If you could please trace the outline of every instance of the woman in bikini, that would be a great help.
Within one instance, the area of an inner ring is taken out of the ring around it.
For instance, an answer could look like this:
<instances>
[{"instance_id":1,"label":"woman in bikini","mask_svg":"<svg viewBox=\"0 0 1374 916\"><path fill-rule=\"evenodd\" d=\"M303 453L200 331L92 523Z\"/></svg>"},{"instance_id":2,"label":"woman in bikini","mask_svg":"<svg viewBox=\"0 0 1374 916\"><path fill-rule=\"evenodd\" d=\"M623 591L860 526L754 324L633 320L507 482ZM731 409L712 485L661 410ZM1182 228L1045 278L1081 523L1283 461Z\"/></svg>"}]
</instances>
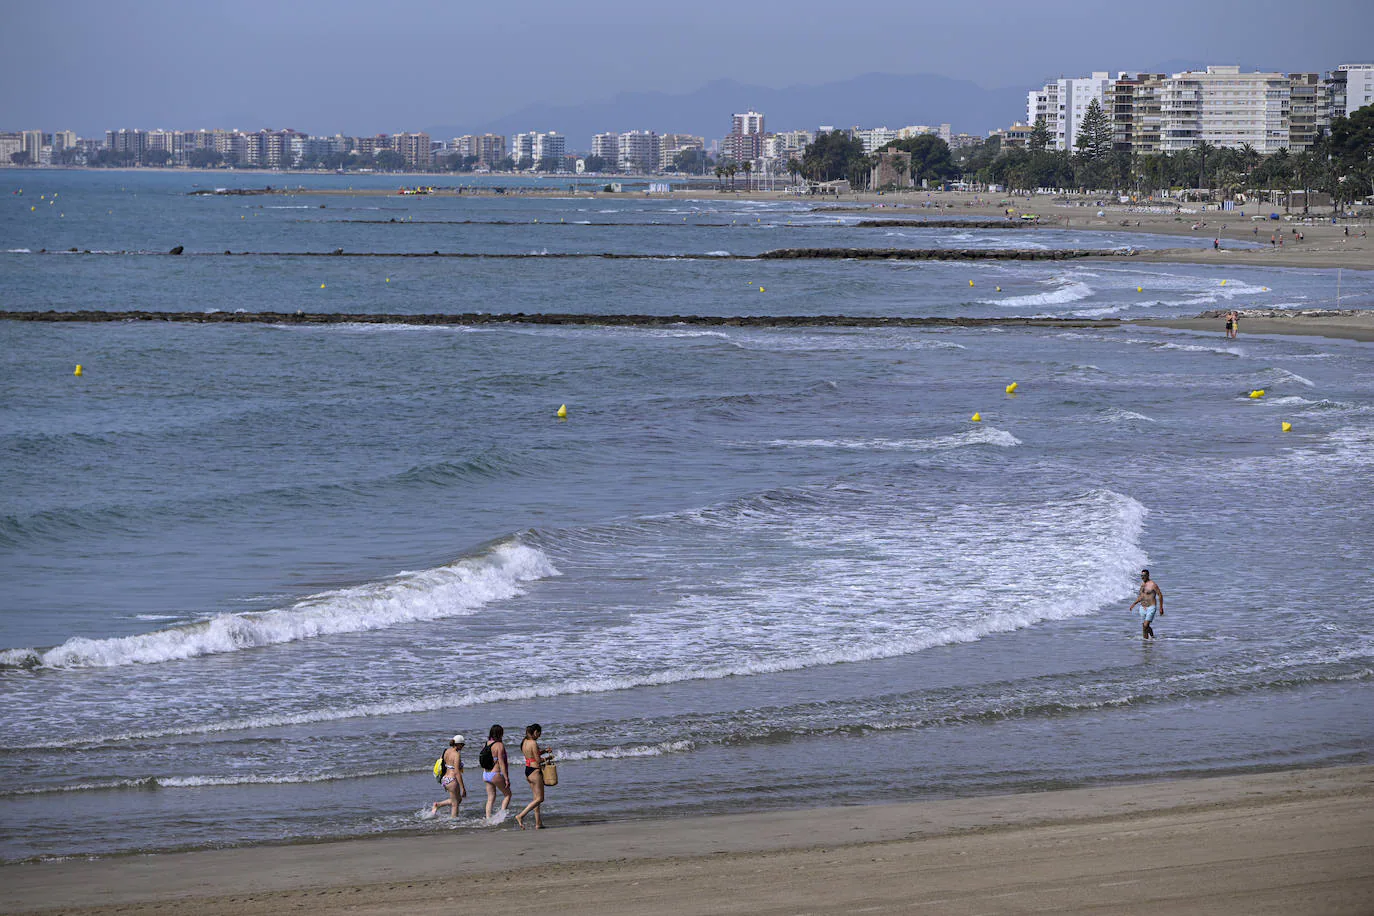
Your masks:
<instances>
[{"instance_id":1,"label":"woman in bikini","mask_svg":"<svg viewBox=\"0 0 1374 916\"><path fill-rule=\"evenodd\" d=\"M504 729L499 725L493 725L489 731L489 735L484 751L489 749L492 767L488 769L483 761L483 778L487 798L485 812L489 821L492 816L492 810L498 789L504 796L500 810L502 816L508 811L512 798L512 791L510 786L507 754L503 743Z\"/></svg>"},{"instance_id":2,"label":"woman in bikini","mask_svg":"<svg viewBox=\"0 0 1374 916\"><path fill-rule=\"evenodd\" d=\"M524 759L526 778L532 788L533 799L525 808L516 815L517 824L524 830L523 818L533 810L535 818L535 829L542 829L542 805L545 789L541 765L552 757L551 749L538 745L538 740L542 734L542 727L538 724L532 724L527 727L521 748Z\"/></svg>"},{"instance_id":3,"label":"woman in bikini","mask_svg":"<svg viewBox=\"0 0 1374 916\"><path fill-rule=\"evenodd\" d=\"M462 775L461 751L465 743L463 734L453 735L449 747L444 751L442 759L444 770L441 783L448 793L449 799L432 804L431 815L437 815L438 807L450 806L450 818L457 819L460 800L468 795Z\"/></svg>"}]
</instances>

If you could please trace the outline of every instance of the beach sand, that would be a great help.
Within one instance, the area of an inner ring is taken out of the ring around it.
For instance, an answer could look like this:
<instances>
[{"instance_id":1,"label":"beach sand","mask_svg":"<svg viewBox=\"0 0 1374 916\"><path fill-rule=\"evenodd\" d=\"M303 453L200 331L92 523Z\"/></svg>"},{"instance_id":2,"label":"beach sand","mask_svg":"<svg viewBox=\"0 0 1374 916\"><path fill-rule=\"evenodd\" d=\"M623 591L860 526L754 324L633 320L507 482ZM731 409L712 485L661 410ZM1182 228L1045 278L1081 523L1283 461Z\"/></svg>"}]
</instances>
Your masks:
<instances>
[{"instance_id":1,"label":"beach sand","mask_svg":"<svg viewBox=\"0 0 1374 916\"><path fill-rule=\"evenodd\" d=\"M507 826L487 831L19 865L0 868L7 912L194 913L204 916L273 913L444 914L462 912L597 914L611 912L784 914L832 912L1238 914L1366 914L1374 912L1374 767L1340 767L965 799L591 825L522 832ZM558 824L555 789L548 821Z\"/></svg>"},{"instance_id":2,"label":"beach sand","mask_svg":"<svg viewBox=\"0 0 1374 916\"><path fill-rule=\"evenodd\" d=\"M1285 314L1279 310L1242 310L1238 339L1244 339L1246 335L1263 334L1318 336L1368 342L1374 341L1374 310L1317 310L1313 313L1296 312ZM1225 319L1222 313L1208 314L1196 318L1136 319L1131 324L1216 333L1219 337L1224 333Z\"/></svg>"}]
</instances>

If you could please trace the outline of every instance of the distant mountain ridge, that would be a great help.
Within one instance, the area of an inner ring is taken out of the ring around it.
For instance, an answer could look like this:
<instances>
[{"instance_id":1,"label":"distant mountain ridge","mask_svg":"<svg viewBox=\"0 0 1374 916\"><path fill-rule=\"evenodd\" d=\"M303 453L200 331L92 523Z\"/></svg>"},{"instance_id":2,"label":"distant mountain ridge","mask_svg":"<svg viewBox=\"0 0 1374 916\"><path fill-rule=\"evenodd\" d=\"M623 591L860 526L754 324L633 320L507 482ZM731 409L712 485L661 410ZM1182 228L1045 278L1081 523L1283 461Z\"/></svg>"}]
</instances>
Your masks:
<instances>
[{"instance_id":1,"label":"distant mountain ridge","mask_svg":"<svg viewBox=\"0 0 1374 916\"><path fill-rule=\"evenodd\" d=\"M567 137L569 150L588 150L594 133L637 129L696 134L712 140L729 133L731 114L752 109L764 113L768 131L816 128L821 125L901 128L905 125L950 123L953 131L981 134L1024 118L1027 88L987 89L972 82L930 74L900 75L872 73L830 83L774 88L749 85L726 79L712 81L684 95L661 92L622 92L607 100L571 105L532 104L503 117L482 122L431 126L425 130L436 139L487 132L509 135L526 131L557 131Z\"/></svg>"}]
</instances>

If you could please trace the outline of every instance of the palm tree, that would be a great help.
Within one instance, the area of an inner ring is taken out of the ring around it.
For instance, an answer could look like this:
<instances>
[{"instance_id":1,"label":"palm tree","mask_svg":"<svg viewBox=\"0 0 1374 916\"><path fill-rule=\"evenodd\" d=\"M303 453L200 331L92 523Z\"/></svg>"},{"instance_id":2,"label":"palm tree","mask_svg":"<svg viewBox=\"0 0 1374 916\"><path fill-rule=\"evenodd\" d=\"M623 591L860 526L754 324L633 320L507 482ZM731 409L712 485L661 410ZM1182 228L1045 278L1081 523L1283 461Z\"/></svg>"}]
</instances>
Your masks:
<instances>
[{"instance_id":1,"label":"palm tree","mask_svg":"<svg viewBox=\"0 0 1374 916\"><path fill-rule=\"evenodd\" d=\"M738 169L735 163L731 162L725 166L725 174L730 178L730 182L732 193L735 189L735 183L734 179Z\"/></svg>"},{"instance_id":2,"label":"palm tree","mask_svg":"<svg viewBox=\"0 0 1374 916\"><path fill-rule=\"evenodd\" d=\"M742 169L744 173L746 181L746 187L749 188L750 179L753 168L753 162L748 160L742 163Z\"/></svg>"},{"instance_id":3,"label":"palm tree","mask_svg":"<svg viewBox=\"0 0 1374 916\"><path fill-rule=\"evenodd\" d=\"M718 165L713 169L718 182L718 189L723 189L723 177L725 173L725 169L724 166Z\"/></svg>"},{"instance_id":4,"label":"palm tree","mask_svg":"<svg viewBox=\"0 0 1374 916\"><path fill-rule=\"evenodd\" d=\"M796 184L797 177L802 169L801 164L794 158L787 161L786 168L789 174L792 178L793 183Z\"/></svg>"}]
</instances>

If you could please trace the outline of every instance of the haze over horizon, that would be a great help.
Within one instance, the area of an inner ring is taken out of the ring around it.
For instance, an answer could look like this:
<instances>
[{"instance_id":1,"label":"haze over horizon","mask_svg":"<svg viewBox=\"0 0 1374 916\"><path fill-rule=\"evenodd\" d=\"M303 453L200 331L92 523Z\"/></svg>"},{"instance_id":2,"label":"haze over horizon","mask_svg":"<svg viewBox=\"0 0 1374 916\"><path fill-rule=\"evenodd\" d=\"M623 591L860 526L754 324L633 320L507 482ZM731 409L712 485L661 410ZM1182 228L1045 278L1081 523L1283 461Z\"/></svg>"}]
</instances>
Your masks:
<instances>
[{"instance_id":1,"label":"haze over horizon","mask_svg":"<svg viewBox=\"0 0 1374 916\"><path fill-rule=\"evenodd\" d=\"M1371 58L1367 37L1374 32L1374 7L1365 0L1334 0L1323 8L1318 28L1294 28L1300 8L1276 1L1207 4L1162 0L1148 10L1053 0L1031 6L1011 0L986 0L975 19L960 7L873 0L859 14L806 0L771 9L716 3L662 11L619 0L581 7L531 0L515 15L503 8L458 8L436 0L404 0L384 10L353 0L277 3L249 0L224 7L150 0L128 10L93 0L38 5L2 0L6 28L0 31L0 53L8 64L0 81L0 129L71 129L89 137L117 127L180 129L290 127L313 133L367 135L454 125L478 132L527 108L603 104L626 92L687 95L721 79L773 90L846 81L867 74L929 74L973 82L986 89L1029 89L1049 78L1101 70L1168 68L1169 64L1240 63L1245 69L1322 70ZM686 129L673 124L609 124L602 129ZM531 124L524 129L567 130L556 124ZM816 125L769 123L780 129Z\"/></svg>"}]
</instances>

